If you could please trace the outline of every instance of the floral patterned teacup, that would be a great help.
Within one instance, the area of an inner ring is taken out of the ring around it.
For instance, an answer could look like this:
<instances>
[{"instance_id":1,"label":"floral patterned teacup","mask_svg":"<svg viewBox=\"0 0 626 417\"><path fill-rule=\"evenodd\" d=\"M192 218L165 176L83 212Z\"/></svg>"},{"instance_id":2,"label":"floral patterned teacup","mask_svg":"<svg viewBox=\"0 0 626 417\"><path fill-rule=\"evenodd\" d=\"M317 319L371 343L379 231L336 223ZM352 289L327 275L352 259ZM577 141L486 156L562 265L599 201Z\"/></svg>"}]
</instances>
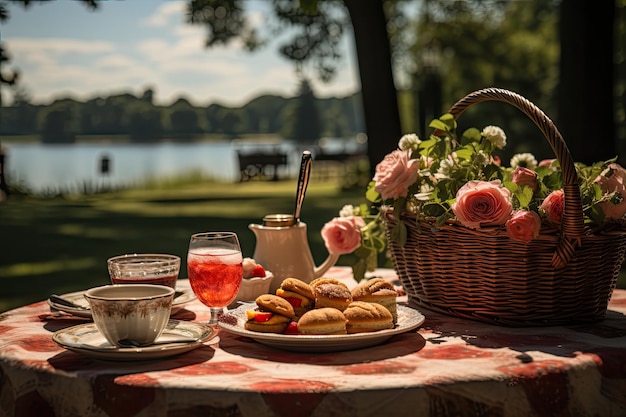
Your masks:
<instances>
[{"instance_id":1,"label":"floral patterned teacup","mask_svg":"<svg viewBox=\"0 0 626 417\"><path fill-rule=\"evenodd\" d=\"M84 295L90 306L94 322L99 330L111 345L120 346L119 340L129 339L143 346L150 345L160 336L168 322L175 290L167 286L147 284L125 284L123 285L107 285L90 289Z\"/></svg>"}]
</instances>

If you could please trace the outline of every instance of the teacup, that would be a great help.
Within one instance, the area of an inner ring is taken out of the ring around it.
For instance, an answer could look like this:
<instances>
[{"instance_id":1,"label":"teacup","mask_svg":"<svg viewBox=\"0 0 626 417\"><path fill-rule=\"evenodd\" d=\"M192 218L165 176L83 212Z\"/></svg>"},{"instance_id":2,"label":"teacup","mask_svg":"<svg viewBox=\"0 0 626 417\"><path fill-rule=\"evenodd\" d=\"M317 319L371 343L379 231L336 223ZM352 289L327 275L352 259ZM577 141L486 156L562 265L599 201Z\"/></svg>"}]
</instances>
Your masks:
<instances>
[{"instance_id":1,"label":"teacup","mask_svg":"<svg viewBox=\"0 0 626 417\"><path fill-rule=\"evenodd\" d=\"M126 254L113 257L107 260L107 264L112 284L152 284L169 286L175 289L179 273L181 260L179 256L167 254Z\"/></svg>"},{"instance_id":2,"label":"teacup","mask_svg":"<svg viewBox=\"0 0 626 417\"><path fill-rule=\"evenodd\" d=\"M124 285L107 285L90 289L84 294L90 306L94 322L99 330L110 344L119 346L118 341L124 339L130 339L135 341L140 345L150 345L160 336L168 323L175 291L172 287L150 284L128 284Z\"/></svg>"}]
</instances>

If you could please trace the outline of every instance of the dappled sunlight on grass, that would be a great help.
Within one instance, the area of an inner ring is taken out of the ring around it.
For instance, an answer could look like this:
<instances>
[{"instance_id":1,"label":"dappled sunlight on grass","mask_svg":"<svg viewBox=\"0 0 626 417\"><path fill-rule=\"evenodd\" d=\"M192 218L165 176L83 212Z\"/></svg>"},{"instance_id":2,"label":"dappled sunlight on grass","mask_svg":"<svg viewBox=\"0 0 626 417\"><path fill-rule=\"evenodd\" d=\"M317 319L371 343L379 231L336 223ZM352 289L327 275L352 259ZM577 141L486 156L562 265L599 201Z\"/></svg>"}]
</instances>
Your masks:
<instances>
[{"instance_id":1,"label":"dappled sunlight on grass","mask_svg":"<svg viewBox=\"0 0 626 417\"><path fill-rule=\"evenodd\" d=\"M95 266L95 265L100 263L100 260L93 258L84 258L80 259L69 259L53 261L21 263L4 266L0 266L0 276L2 279L9 278L62 272L66 272L70 270L79 270Z\"/></svg>"},{"instance_id":2,"label":"dappled sunlight on grass","mask_svg":"<svg viewBox=\"0 0 626 417\"><path fill-rule=\"evenodd\" d=\"M59 234L70 236L79 236L83 238L114 238L119 237L119 233L113 229L109 227L95 227L85 228L84 226L77 224L65 224L56 228Z\"/></svg>"},{"instance_id":3,"label":"dappled sunlight on grass","mask_svg":"<svg viewBox=\"0 0 626 417\"><path fill-rule=\"evenodd\" d=\"M77 291L109 282L105 259L118 254L144 252L177 254L185 261L189 238L192 233L213 230L231 230L238 233L245 256L252 256L256 244L254 235L248 228L249 223L260 223L264 215L274 213L293 213L297 186L295 179L277 182L217 183L184 184L171 188L124 190L94 195L76 195L52 198L35 198L27 196L11 196L0 208L0 272L3 288L0 298L0 311L47 298L50 294ZM360 190L346 193L336 181L320 181L311 179L302 210L302 219L309 227L309 241L314 258L318 264L328 256L319 232L325 222L336 215L345 202L353 203L365 194ZM180 276L186 278L186 268L182 266Z\"/></svg>"}]
</instances>

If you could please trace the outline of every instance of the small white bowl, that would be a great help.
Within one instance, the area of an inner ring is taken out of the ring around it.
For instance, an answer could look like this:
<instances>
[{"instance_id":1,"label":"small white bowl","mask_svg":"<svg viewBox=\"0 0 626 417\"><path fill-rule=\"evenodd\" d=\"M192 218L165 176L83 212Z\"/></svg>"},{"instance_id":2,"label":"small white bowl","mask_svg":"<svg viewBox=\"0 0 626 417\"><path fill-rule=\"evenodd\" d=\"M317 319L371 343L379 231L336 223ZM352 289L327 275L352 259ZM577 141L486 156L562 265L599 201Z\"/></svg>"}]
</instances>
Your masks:
<instances>
[{"instance_id":1,"label":"small white bowl","mask_svg":"<svg viewBox=\"0 0 626 417\"><path fill-rule=\"evenodd\" d=\"M233 303L240 301L254 301L258 296L269 292L270 285L274 277L274 276L271 272L266 270L266 277L261 277L245 278L243 279L237 296Z\"/></svg>"},{"instance_id":2,"label":"small white bowl","mask_svg":"<svg viewBox=\"0 0 626 417\"><path fill-rule=\"evenodd\" d=\"M117 345L117 341L121 339L132 339L142 345L149 345L162 333L169 319L175 289L167 286L148 284L123 284L121 285L108 285L89 289L84 295L90 305L92 316L97 328L112 345Z\"/></svg>"}]
</instances>

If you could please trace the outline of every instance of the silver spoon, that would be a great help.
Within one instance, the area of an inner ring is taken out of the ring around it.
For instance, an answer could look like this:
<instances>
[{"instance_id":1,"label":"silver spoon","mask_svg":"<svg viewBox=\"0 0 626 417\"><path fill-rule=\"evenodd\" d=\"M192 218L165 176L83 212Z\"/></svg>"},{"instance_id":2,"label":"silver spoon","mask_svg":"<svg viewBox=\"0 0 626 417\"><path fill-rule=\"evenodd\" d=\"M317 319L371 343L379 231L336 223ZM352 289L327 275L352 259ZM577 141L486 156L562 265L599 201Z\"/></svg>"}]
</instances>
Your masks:
<instances>
[{"instance_id":1,"label":"silver spoon","mask_svg":"<svg viewBox=\"0 0 626 417\"><path fill-rule=\"evenodd\" d=\"M117 346L122 347L148 347L154 345L168 344L181 343L187 343L200 342L200 339L188 338L180 338L176 339L172 339L155 341L149 344L142 344L132 339L121 339L117 341Z\"/></svg>"},{"instance_id":2,"label":"silver spoon","mask_svg":"<svg viewBox=\"0 0 626 417\"><path fill-rule=\"evenodd\" d=\"M88 310L89 310L89 307L86 307L73 302L58 295L54 294L52 294L49 298L50 301L56 304L79 309Z\"/></svg>"},{"instance_id":3,"label":"silver spoon","mask_svg":"<svg viewBox=\"0 0 626 417\"><path fill-rule=\"evenodd\" d=\"M309 180L312 160L312 156L310 151L304 151L302 155L301 163L297 187L296 203L294 213L294 218L296 225L300 220L301 210Z\"/></svg>"}]
</instances>

